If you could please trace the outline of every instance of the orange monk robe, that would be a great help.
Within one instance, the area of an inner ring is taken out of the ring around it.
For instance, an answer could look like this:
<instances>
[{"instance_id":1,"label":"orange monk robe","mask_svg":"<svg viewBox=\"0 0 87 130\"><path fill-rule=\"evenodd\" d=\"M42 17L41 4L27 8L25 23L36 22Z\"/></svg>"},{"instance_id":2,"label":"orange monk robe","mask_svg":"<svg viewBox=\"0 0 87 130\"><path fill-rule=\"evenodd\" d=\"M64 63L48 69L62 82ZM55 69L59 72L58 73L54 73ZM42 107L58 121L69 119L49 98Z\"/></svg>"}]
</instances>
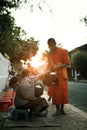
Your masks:
<instances>
[{"instance_id":1,"label":"orange monk robe","mask_svg":"<svg viewBox=\"0 0 87 130\"><path fill-rule=\"evenodd\" d=\"M68 81L67 83L68 77L66 68L61 68L57 70L58 76L58 85L56 86L49 86L48 89L48 95L52 97L52 100L53 104L57 105L62 104L67 104L68 102ZM51 57L55 65L61 64L64 63L69 64L69 60L68 51L62 48L58 48L55 52L50 54Z\"/></svg>"}]
</instances>

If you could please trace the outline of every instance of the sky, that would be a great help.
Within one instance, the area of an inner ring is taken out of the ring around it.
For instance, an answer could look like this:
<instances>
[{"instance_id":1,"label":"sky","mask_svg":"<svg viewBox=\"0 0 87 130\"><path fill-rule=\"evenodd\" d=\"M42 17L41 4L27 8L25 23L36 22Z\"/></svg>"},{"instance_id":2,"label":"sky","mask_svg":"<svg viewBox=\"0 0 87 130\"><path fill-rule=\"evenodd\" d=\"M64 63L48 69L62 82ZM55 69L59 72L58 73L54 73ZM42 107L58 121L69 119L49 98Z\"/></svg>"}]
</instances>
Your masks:
<instances>
[{"instance_id":1,"label":"sky","mask_svg":"<svg viewBox=\"0 0 87 130\"><path fill-rule=\"evenodd\" d=\"M87 15L87 0L33 0L29 4L30 0L26 0L29 2L26 4L22 4L18 10L14 11L13 11L12 15L14 16L16 21L16 25L21 27L25 30L27 34L27 38L33 37L36 39L34 40L39 40L40 48L41 51L47 49L47 40L51 37L55 38L55 39L57 43L61 43L63 48L67 49L69 51L75 49L75 48L85 44L87 43L87 27L84 22L80 22L80 18L81 19ZM33 10L29 7L33 4ZM38 3L41 1L41 2L38 6ZM41 8L42 9L39 9L39 5Z\"/></svg>"}]
</instances>

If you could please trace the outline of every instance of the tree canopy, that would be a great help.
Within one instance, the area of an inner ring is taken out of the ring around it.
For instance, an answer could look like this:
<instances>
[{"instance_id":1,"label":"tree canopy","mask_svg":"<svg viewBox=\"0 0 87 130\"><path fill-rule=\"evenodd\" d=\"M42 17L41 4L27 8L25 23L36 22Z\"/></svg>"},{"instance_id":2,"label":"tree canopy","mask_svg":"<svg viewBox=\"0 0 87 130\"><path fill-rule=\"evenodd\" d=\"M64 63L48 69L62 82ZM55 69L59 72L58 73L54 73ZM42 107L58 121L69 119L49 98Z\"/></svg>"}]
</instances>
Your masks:
<instances>
[{"instance_id":1,"label":"tree canopy","mask_svg":"<svg viewBox=\"0 0 87 130\"><path fill-rule=\"evenodd\" d=\"M72 67L75 68L79 73L80 71L80 75L83 77L87 77L87 58L85 54L81 53L76 53L78 54L74 54L73 59Z\"/></svg>"},{"instance_id":2,"label":"tree canopy","mask_svg":"<svg viewBox=\"0 0 87 130\"><path fill-rule=\"evenodd\" d=\"M33 56L34 55L35 55L38 50L39 41L37 41L33 38L27 39L23 39L22 36L26 36L26 32L20 27L19 27L15 24L15 20L13 16L11 16L11 9L15 8L16 9L18 8L22 1L23 2L22 0L21 0L0 0L0 51L4 56L5 54L9 56L10 60L12 63L17 62L19 62L21 59L26 60L26 59L31 57L31 52ZM27 0L23 1L26 2L26 1Z\"/></svg>"}]
</instances>

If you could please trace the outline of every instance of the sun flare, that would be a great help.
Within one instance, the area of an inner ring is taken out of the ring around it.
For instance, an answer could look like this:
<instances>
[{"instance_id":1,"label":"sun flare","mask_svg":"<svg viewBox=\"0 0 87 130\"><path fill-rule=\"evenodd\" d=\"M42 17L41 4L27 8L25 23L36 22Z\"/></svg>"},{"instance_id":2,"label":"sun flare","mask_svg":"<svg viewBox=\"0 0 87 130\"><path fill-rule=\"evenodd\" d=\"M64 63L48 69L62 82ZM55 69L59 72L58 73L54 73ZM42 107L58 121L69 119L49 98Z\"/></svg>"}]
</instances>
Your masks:
<instances>
[{"instance_id":1,"label":"sun flare","mask_svg":"<svg viewBox=\"0 0 87 130\"><path fill-rule=\"evenodd\" d=\"M29 60L27 60L27 63L29 63L31 67L39 73L44 72L46 69L47 65L47 61L46 56L44 59L41 53L37 53L36 56L33 57Z\"/></svg>"},{"instance_id":2,"label":"sun flare","mask_svg":"<svg viewBox=\"0 0 87 130\"><path fill-rule=\"evenodd\" d=\"M30 61L28 62L32 65L30 66L37 68L41 66L42 64L43 66L43 61L41 60L42 56L39 52L36 56L32 57Z\"/></svg>"}]
</instances>

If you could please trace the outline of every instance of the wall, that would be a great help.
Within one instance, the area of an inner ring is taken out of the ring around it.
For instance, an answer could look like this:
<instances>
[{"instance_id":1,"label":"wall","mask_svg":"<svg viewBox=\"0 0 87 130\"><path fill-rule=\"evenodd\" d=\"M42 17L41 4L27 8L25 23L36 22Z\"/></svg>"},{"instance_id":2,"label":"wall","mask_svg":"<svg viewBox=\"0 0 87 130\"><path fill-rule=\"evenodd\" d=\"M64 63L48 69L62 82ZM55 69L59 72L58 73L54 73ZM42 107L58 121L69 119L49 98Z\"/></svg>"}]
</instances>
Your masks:
<instances>
[{"instance_id":1,"label":"wall","mask_svg":"<svg viewBox=\"0 0 87 130\"><path fill-rule=\"evenodd\" d=\"M9 72L10 69L11 71L11 66L9 60L5 59L0 52L0 92L2 92L2 90L6 87L6 83L8 78Z\"/></svg>"}]
</instances>

